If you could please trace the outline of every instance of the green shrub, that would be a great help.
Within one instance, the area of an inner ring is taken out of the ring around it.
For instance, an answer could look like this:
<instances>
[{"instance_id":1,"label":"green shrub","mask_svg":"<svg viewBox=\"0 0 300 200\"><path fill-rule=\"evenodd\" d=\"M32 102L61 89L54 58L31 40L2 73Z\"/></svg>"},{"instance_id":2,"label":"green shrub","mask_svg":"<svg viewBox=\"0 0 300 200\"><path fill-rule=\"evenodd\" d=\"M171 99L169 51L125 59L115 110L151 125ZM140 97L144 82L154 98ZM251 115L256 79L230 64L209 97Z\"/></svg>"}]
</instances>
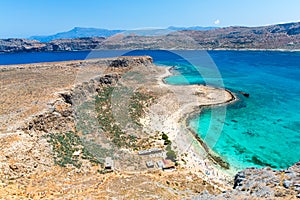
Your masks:
<instances>
[{"instance_id":1,"label":"green shrub","mask_svg":"<svg viewBox=\"0 0 300 200\"><path fill-rule=\"evenodd\" d=\"M136 91L138 92L134 92L133 96L130 98L129 111L130 116L138 126L141 126L139 119L143 116L144 112L144 108L150 105L150 103L154 98L153 96L140 92Z\"/></svg>"},{"instance_id":2,"label":"green shrub","mask_svg":"<svg viewBox=\"0 0 300 200\"><path fill-rule=\"evenodd\" d=\"M173 161L176 161L176 156L177 158L175 151L171 150L169 151L167 151L166 156L167 154L167 159L169 159Z\"/></svg>"},{"instance_id":3,"label":"green shrub","mask_svg":"<svg viewBox=\"0 0 300 200\"><path fill-rule=\"evenodd\" d=\"M162 136L163 141L164 139L164 145L171 145L172 142L170 141L167 134L163 133Z\"/></svg>"},{"instance_id":4,"label":"green shrub","mask_svg":"<svg viewBox=\"0 0 300 200\"><path fill-rule=\"evenodd\" d=\"M68 164L70 164L78 168L80 168L82 164L79 160L78 156L73 156L74 152L77 151L81 150L82 152L82 159L86 159L94 163L100 163L89 151L85 149L82 142L80 138L76 133L72 132L67 132L65 133L55 134L51 134L50 133L48 142L53 145L53 150L55 154L54 159L55 164L64 167Z\"/></svg>"},{"instance_id":5,"label":"green shrub","mask_svg":"<svg viewBox=\"0 0 300 200\"><path fill-rule=\"evenodd\" d=\"M165 140L169 140L168 135L164 133L162 135L162 139Z\"/></svg>"}]
</instances>

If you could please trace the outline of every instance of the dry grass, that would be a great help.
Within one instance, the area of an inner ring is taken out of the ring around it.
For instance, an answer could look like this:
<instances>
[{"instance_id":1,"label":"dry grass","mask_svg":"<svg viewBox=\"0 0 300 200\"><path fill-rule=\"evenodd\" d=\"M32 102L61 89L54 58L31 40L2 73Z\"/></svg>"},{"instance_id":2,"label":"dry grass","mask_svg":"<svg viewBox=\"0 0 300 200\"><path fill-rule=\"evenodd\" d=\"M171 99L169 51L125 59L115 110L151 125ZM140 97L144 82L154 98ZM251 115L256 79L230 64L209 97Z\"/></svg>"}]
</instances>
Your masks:
<instances>
[{"instance_id":1,"label":"dry grass","mask_svg":"<svg viewBox=\"0 0 300 200\"><path fill-rule=\"evenodd\" d=\"M7 70L0 72L0 78L1 82L0 89L1 96L0 97L0 122L2 131L12 126L14 127L18 121L21 121L32 115L39 113L46 108L48 102L54 98L54 93L64 88L70 87L74 82L77 71L75 67L64 65L66 66L53 67L52 64L42 64L35 67L26 66L21 69L12 68L12 70Z\"/></svg>"}]
</instances>

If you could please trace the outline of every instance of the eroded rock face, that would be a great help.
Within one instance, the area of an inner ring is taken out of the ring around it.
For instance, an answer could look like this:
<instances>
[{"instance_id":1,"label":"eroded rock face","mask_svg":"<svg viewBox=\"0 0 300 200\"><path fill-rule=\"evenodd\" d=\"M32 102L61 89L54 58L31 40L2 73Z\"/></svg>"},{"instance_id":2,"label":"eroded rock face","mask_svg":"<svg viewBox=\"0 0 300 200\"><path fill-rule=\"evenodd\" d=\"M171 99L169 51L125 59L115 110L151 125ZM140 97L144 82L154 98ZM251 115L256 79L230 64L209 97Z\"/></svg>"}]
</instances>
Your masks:
<instances>
[{"instance_id":1,"label":"eroded rock face","mask_svg":"<svg viewBox=\"0 0 300 200\"><path fill-rule=\"evenodd\" d=\"M36 132L51 133L58 133L71 131L75 131L75 126L74 122L75 120L74 107L72 106L77 106L86 101L90 96L95 94L102 84L112 84L116 82L118 78L117 75L105 75L105 76L97 78L76 86L75 88L70 91L67 91L60 93L60 97L52 104L50 111L39 115L34 117L22 130L29 132L32 131Z\"/></svg>"},{"instance_id":2,"label":"eroded rock face","mask_svg":"<svg viewBox=\"0 0 300 200\"><path fill-rule=\"evenodd\" d=\"M39 51L43 51L47 50L47 45L38 41L34 40L20 39L2 39L4 40L0 40L0 52L30 52Z\"/></svg>"}]
</instances>

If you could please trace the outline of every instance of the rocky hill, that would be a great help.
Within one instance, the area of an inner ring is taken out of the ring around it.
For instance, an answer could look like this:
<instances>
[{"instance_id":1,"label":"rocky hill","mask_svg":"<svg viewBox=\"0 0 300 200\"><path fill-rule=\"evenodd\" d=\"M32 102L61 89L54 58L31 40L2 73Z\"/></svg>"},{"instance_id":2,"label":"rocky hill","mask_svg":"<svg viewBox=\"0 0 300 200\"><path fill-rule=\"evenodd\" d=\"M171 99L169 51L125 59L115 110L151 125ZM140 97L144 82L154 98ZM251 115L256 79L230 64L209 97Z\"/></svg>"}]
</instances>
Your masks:
<instances>
[{"instance_id":1,"label":"rocky hill","mask_svg":"<svg viewBox=\"0 0 300 200\"><path fill-rule=\"evenodd\" d=\"M296 23L280 24L276 25L261 27L231 27L212 30L200 32L201 31L182 31L182 34L192 37L199 45L202 49L300 49L300 22Z\"/></svg>"},{"instance_id":2,"label":"rocky hill","mask_svg":"<svg viewBox=\"0 0 300 200\"><path fill-rule=\"evenodd\" d=\"M4 39L0 40L0 52L26 52L49 51L72 51L83 50L106 49L199 49L203 50L220 49L254 49L267 49L274 50L278 49L291 50L296 50L300 49L300 22L296 23L292 23L258 27L231 27L203 30L183 30L173 31L156 31L153 35L153 30L149 30L149 34L147 34L147 30L143 30L141 35L131 31L126 34L119 33L119 34L108 37L89 37L69 39L58 39L47 42L40 42L36 40L18 39Z\"/></svg>"},{"instance_id":3,"label":"rocky hill","mask_svg":"<svg viewBox=\"0 0 300 200\"><path fill-rule=\"evenodd\" d=\"M277 50L275 49L293 50L300 49L300 22L296 23L292 23L258 27L231 27L221 28L203 31L185 30L175 32L171 32L165 35L157 36L141 36L135 35L112 37L104 41L100 48L125 49L198 49L202 50L225 49L239 50L240 49L259 49L266 50L264 49Z\"/></svg>"}]
</instances>

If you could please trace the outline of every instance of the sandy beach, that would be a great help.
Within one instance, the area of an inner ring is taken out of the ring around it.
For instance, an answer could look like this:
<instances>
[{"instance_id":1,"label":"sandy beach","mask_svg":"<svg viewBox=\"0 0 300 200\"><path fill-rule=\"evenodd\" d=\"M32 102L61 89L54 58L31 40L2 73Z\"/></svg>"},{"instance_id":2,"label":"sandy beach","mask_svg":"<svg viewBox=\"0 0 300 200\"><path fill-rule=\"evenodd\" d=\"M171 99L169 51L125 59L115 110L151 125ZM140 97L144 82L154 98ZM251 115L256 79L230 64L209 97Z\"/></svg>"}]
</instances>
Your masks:
<instances>
[{"instance_id":1,"label":"sandy beach","mask_svg":"<svg viewBox=\"0 0 300 200\"><path fill-rule=\"evenodd\" d=\"M166 84L163 79L172 75L169 68L165 68L165 72L158 76L157 80L159 87L163 88L171 92L161 97L156 104L152 105L147 112L146 117L142 120L146 130L149 131L160 131L166 133L173 143L173 147L178 153L179 159L180 161L184 160L186 162L180 162L183 166L183 167L196 174L207 181L219 182L220 187L224 189L228 187L228 183L232 183L233 176L235 172L230 169L224 169L211 158L210 155L215 154L203 146L195 137L194 133L188 128L187 123L190 117L195 114L198 114L203 106L219 106L231 103L236 100L235 96L227 90L215 88L209 86L197 85L190 85L178 86Z\"/></svg>"}]
</instances>

